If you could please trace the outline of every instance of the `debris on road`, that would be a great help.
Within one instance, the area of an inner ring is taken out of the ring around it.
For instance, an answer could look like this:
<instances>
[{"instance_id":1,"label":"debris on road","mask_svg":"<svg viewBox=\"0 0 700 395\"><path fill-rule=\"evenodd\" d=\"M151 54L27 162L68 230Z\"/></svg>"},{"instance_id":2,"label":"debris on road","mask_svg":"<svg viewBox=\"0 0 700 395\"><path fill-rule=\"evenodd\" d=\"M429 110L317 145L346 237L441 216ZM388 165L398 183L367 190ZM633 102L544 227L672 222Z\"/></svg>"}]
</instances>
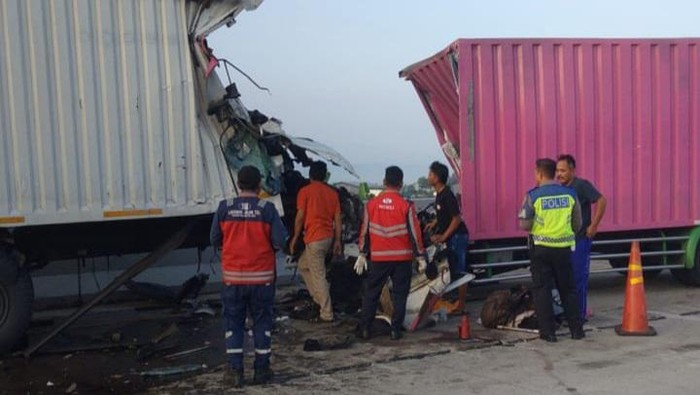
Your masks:
<instances>
[{"instance_id":1,"label":"debris on road","mask_svg":"<svg viewBox=\"0 0 700 395\"><path fill-rule=\"evenodd\" d=\"M307 339L304 343L303 350L308 352L319 351L323 351L336 350L348 348L352 345L353 341L352 336L346 336L337 335L333 336L329 336L318 338L311 338Z\"/></svg>"},{"instance_id":2,"label":"debris on road","mask_svg":"<svg viewBox=\"0 0 700 395\"><path fill-rule=\"evenodd\" d=\"M188 355L206 350L210 348L209 344L204 346L195 348L167 355L163 358L168 359L175 359Z\"/></svg>"},{"instance_id":3,"label":"debris on road","mask_svg":"<svg viewBox=\"0 0 700 395\"><path fill-rule=\"evenodd\" d=\"M178 366L161 368L140 372L141 376L148 377L159 377L177 375L189 373L198 372L207 369L207 364L188 364Z\"/></svg>"}]
</instances>

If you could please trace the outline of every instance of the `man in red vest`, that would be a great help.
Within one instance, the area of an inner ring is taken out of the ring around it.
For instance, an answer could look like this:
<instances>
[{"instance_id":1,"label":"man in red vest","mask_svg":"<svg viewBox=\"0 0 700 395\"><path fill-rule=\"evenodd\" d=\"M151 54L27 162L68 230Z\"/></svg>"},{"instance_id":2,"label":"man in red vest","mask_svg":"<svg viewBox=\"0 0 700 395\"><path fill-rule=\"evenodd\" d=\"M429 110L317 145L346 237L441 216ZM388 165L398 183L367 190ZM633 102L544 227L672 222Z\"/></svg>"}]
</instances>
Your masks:
<instances>
[{"instance_id":1,"label":"man in red vest","mask_svg":"<svg viewBox=\"0 0 700 395\"><path fill-rule=\"evenodd\" d=\"M258 169L252 166L244 166L238 173L238 185L241 190L240 197L221 201L213 219L210 237L212 246L222 248L221 257L223 284L222 296L225 331L226 352L229 357L229 365L224 374L224 385L241 388L243 384L243 348L245 320L248 314L253 318L253 331L255 352L254 371L254 384L265 384L271 382L272 374L270 367L271 343L271 334L273 323L273 304L275 292L276 265L275 252L283 247L288 236L287 232L273 204L259 199L258 194L260 189L261 175Z\"/></svg>"},{"instance_id":2,"label":"man in red vest","mask_svg":"<svg viewBox=\"0 0 700 395\"><path fill-rule=\"evenodd\" d=\"M391 326L391 339L398 340L402 337L401 330L405 317L407 297L409 293L412 274L412 264L414 256L418 256L419 271L424 271L426 267L425 250L415 208L412 202L405 200L400 193L403 183L403 172L399 167L391 166L386 169L384 182L385 190L366 204L359 242L360 254L355 265L355 270L359 276L367 269L367 258L371 261L365 287L362 310L363 315L358 334L362 339L370 339L370 328L375 316L378 302L382 289L388 278L392 279L392 292L393 312Z\"/></svg>"}]
</instances>

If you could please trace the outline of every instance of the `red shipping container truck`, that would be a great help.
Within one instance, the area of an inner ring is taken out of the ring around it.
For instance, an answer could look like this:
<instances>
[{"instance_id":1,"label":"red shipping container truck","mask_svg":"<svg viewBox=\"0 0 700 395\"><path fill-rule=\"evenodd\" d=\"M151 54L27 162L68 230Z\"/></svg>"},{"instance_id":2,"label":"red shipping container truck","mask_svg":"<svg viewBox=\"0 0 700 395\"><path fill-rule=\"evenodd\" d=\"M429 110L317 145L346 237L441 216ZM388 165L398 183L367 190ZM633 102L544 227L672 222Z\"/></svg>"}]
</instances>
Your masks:
<instances>
[{"instance_id":1,"label":"red shipping container truck","mask_svg":"<svg viewBox=\"0 0 700 395\"><path fill-rule=\"evenodd\" d=\"M437 133L438 139L461 184L463 214L475 244L472 248L473 267L491 272L525 266L523 233L517 227L517 215L524 193L534 186L534 161L541 157L556 158L559 154L569 153L577 158L577 175L592 181L607 198L609 205L593 250L599 259L609 259L612 265L624 271L631 239L641 239L646 270L652 274L669 267L684 282L700 285L700 254L698 250L700 235L700 91L700 38L682 39L459 39L438 53L401 71L399 75L412 83Z\"/></svg>"}]
</instances>

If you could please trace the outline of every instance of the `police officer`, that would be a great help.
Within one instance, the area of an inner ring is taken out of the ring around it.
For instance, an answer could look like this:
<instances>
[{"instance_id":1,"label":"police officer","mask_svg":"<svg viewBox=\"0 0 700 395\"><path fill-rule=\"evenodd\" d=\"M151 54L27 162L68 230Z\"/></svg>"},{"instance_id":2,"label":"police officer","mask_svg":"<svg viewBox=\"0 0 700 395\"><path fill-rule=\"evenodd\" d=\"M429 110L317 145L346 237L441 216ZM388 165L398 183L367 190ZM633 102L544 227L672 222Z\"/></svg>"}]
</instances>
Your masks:
<instances>
[{"instance_id":1,"label":"police officer","mask_svg":"<svg viewBox=\"0 0 700 395\"><path fill-rule=\"evenodd\" d=\"M271 333L273 325L273 304L275 292L275 249L280 250L285 244L288 234L273 204L259 199L258 195L262 176L257 168L250 166L244 166L239 170L237 183L242 192L238 198L221 201L213 220L210 237L213 247L222 247L221 261L224 286L222 292L223 312L225 327L226 354L229 358L229 364L224 373L224 385L239 388L243 386L243 346L246 316L250 315L253 319L253 332L255 352L254 371L254 384L268 384L272 378L272 371L270 367L271 343Z\"/></svg>"},{"instance_id":2,"label":"police officer","mask_svg":"<svg viewBox=\"0 0 700 395\"><path fill-rule=\"evenodd\" d=\"M534 302L539 325L540 338L549 342L557 342L552 302L552 285L556 285L559 290L569 325L572 339L581 339L585 337L578 309L577 294L572 271L571 252L575 244L575 236L581 225L581 210L573 189L561 185L555 181L556 162L550 159L537 159L536 164L536 181L538 186L527 193L519 216L519 227L529 232L530 255Z\"/></svg>"},{"instance_id":3,"label":"police officer","mask_svg":"<svg viewBox=\"0 0 700 395\"><path fill-rule=\"evenodd\" d=\"M391 321L391 339L398 340L402 337L401 330L405 317L406 303L410 288L414 255L419 254L418 262L419 272L426 269L425 251L415 208L412 202L405 200L400 193L403 183L403 172L399 167L391 166L385 170L385 190L367 203L362 224L359 243L360 253L354 268L359 276L367 269L367 257L371 262L365 288L362 309L362 318L359 329L358 336L366 340L370 338L370 328L375 316L378 302L382 289L388 278L392 279L392 291L393 313Z\"/></svg>"}]
</instances>

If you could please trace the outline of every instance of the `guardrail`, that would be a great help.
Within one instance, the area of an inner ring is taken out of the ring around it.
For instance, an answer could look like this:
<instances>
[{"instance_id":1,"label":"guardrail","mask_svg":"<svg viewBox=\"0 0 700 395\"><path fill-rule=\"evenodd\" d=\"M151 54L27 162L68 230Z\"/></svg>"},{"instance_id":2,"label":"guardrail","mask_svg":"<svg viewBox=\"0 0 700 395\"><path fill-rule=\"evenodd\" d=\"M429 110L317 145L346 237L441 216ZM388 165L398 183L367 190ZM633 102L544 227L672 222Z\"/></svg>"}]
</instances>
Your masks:
<instances>
[{"instance_id":1,"label":"guardrail","mask_svg":"<svg viewBox=\"0 0 700 395\"><path fill-rule=\"evenodd\" d=\"M620 244L627 244L637 240L641 244L653 242L682 242L688 240L689 236L670 236L668 237L656 237L633 239L602 240L593 242L593 246L611 245ZM530 263L529 259L525 260L516 260L500 262L471 264L469 268L487 270L491 269L513 267L514 269L527 267ZM528 246L514 246L476 249L469 251L470 255L474 255L494 253L526 251ZM506 274L494 276L488 278L476 279L471 282L476 283L486 283L530 278L530 273L525 274L514 274L510 275ZM672 249L674 250L656 251L649 251L640 253L642 257L668 256L675 256L684 255L687 251L680 249ZM604 259L612 259L629 257L630 253L622 253L592 254L591 258L599 260ZM681 264L671 264L669 265L647 265L643 266L643 270L647 271L669 269L679 269L685 266ZM611 268L591 271L591 274L598 274L614 272L624 272L629 269L625 267L616 268L612 267Z\"/></svg>"}]
</instances>

